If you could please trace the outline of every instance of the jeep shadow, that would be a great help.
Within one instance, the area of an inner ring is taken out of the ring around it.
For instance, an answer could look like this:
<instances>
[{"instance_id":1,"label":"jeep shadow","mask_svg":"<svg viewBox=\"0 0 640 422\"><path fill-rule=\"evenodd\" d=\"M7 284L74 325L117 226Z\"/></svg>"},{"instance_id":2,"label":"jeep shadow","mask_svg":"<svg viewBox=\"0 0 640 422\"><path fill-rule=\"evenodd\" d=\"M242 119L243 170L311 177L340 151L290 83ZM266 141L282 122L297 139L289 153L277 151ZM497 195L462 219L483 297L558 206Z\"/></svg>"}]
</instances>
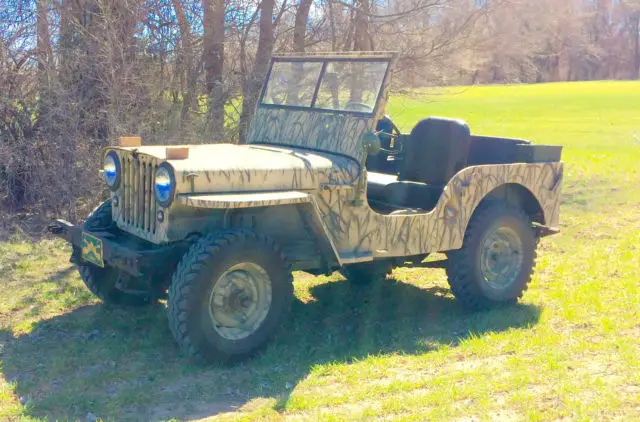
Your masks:
<instances>
[{"instance_id":1,"label":"jeep shadow","mask_svg":"<svg viewBox=\"0 0 640 422\"><path fill-rule=\"evenodd\" d=\"M299 382L309 375L314 366L333 362L346 365L373 355L424 355L445 345L454 346L469 336L531 326L538 322L540 311L536 305L520 304L498 308L489 312L471 313L462 310L447 289L431 282L418 286L397 281L393 278L362 288L335 278L306 290L310 279L303 276L295 283L305 300L294 300L290 319L276 332L275 339L253 357L231 365L202 366L180 355L165 324L166 314L163 304L133 311L102 304L85 306L63 315L38 322L29 335L15 336L6 331L0 335L4 345L2 356L4 378L16 383L15 392L26 405L25 415L54 419L83 419L89 414L109 420L161 420L205 417L236 410L257 397L274 398L276 410L285 410L289 396Z\"/></svg>"}]
</instances>

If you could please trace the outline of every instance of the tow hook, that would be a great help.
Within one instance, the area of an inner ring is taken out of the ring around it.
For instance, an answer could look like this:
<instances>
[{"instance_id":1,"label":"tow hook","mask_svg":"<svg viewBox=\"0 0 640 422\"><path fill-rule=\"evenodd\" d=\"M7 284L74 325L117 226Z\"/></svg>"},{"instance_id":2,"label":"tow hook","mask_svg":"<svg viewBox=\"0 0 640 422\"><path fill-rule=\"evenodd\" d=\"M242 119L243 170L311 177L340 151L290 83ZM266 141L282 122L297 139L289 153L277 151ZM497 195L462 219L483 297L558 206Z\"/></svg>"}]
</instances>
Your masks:
<instances>
[{"instance_id":1,"label":"tow hook","mask_svg":"<svg viewBox=\"0 0 640 422\"><path fill-rule=\"evenodd\" d=\"M57 219L54 224L48 225L47 230L51 233L55 235L62 235L66 233L73 225L65 220Z\"/></svg>"}]
</instances>

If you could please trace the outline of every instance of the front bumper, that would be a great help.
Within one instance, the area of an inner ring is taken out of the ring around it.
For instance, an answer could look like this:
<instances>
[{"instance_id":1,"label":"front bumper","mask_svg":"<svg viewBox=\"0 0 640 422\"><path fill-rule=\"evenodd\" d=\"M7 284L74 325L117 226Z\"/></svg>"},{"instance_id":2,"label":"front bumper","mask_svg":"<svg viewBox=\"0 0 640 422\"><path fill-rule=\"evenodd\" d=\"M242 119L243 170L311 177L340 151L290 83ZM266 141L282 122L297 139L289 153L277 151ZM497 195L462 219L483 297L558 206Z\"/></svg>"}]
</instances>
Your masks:
<instances>
[{"instance_id":1,"label":"front bumper","mask_svg":"<svg viewBox=\"0 0 640 422\"><path fill-rule=\"evenodd\" d=\"M114 267L136 277L160 274L166 275L168 271L172 271L188 248L188 242L176 242L165 245L155 245L115 229L107 229L103 231L88 231L67 221L58 219L52 224L48 226L48 231L72 244L73 252L70 261L75 264L87 264L97 265L95 260L87 260L83 255L83 232L101 241L101 256L104 266Z\"/></svg>"}]
</instances>

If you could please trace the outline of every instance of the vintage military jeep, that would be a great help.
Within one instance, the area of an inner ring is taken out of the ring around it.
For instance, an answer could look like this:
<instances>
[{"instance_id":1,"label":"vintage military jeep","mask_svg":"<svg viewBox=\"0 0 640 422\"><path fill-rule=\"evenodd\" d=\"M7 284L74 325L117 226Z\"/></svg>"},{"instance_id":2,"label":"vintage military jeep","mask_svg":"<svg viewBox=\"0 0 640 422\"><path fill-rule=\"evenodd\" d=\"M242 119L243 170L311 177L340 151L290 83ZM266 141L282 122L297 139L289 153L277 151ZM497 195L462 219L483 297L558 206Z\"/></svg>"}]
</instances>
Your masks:
<instances>
[{"instance_id":1,"label":"vintage military jeep","mask_svg":"<svg viewBox=\"0 0 640 422\"><path fill-rule=\"evenodd\" d=\"M141 146L138 138L121 138L121 145L107 148L104 154L104 177L112 197L97 208L81 227L59 220L49 230L73 244L72 259L89 289L104 302L135 305L153 302L168 295L168 325L185 353L211 361L249 353L264 343L284 316L292 298L292 271L300 270L315 274L341 271L346 278L357 283L373 282L389 273L395 265L434 266L433 262L422 263L429 253L446 252L445 266L453 293L466 306L477 310L516 301L527 287L533 269L538 239L557 230L563 169L560 147L538 145L522 140L471 135L463 121L432 117L419 121L409 134L402 134L383 112L395 54L387 53L274 56L244 145L224 144L176 146Z\"/></svg>"}]
</instances>

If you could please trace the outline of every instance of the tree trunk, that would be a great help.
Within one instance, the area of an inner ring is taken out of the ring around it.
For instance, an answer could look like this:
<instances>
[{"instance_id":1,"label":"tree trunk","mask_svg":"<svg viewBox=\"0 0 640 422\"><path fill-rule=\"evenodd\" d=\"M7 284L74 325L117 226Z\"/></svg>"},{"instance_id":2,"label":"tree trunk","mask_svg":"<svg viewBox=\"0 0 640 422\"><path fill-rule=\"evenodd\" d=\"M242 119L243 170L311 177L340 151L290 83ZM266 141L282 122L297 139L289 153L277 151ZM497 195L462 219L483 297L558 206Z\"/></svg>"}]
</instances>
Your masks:
<instances>
[{"instance_id":1,"label":"tree trunk","mask_svg":"<svg viewBox=\"0 0 640 422\"><path fill-rule=\"evenodd\" d=\"M296 11L294 27L293 39L293 43L294 51L301 53L305 51L305 39L307 23L311 5L312 5L312 0L300 0Z\"/></svg>"},{"instance_id":2,"label":"tree trunk","mask_svg":"<svg viewBox=\"0 0 640 422\"><path fill-rule=\"evenodd\" d=\"M225 11L224 0L203 0L204 16L204 63L206 74L206 90L208 98L207 121L208 134L216 140L224 140L225 136L224 129L225 107L226 96L223 84L224 54L225 20Z\"/></svg>"},{"instance_id":3,"label":"tree trunk","mask_svg":"<svg viewBox=\"0 0 640 422\"><path fill-rule=\"evenodd\" d=\"M640 11L634 13L632 20L631 27L631 34L633 41L633 61L632 61L634 68L633 67L632 77L635 79L640 79Z\"/></svg>"},{"instance_id":4,"label":"tree trunk","mask_svg":"<svg viewBox=\"0 0 640 422\"><path fill-rule=\"evenodd\" d=\"M359 0L355 3L357 7L355 12L353 49L357 51L373 51L373 43L370 35L369 28L370 5L369 0ZM365 81L362 80L362 76L355 72L351 76L352 79L349 102L363 102L364 85Z\"/></svg>"},{"instance_id":5,"label":"tree trunk","mask_svg":"<svg viewBox=\"0 0 640 422\"><path fill-rule=\"evenodd\" d=\"M48 74L48 69L52 61L51 59L52 55L49 30L48 19L47 0L37 0L37 52L38 68L40 76L41 91L46 86Z\"/></svg>"},{"instance_id":6,"label":"tree trunk","mask_svg":"<svg viewBox=\"0 0 640 422\"><path fill-rule=\"evenodd\" d=\"M328 12L328 17L330 26L331 40L331 51L336 51L337 47L337 42L336 29L334 11L333 6L333 2L330 0L327 2Z\"/></svg>"},{"instance_id":7,"label":"tree trunk","mask_svg":"<svg viewBox=\"0 0 640 422\"><path fill-rule=\"evenodd\" d=\"M259 25L259 37L254 68L250 75L249 74L243 87L243 104L240 119L240 144L247 141L246 137L248 133L249 125L255 109L264 77L267 73L274 44L274 27L273 22L274 0L263 0L261 3L261 11Z\"/></svg>"},{"instance_id":8,"label":"tree trunk","mask_svg":"<svg viewBox=\"0 0 640 422\"><path fill-rule=\"evenodd\" d=\"M192 108L197 108L196 81L197 83L197 70L194 63L194 55L192 38L189 23L179 0L172 0L180 30L181 39L184 61L184 69L186 76L186 86L183 92L183 101L181 113L181 129L183 132L182 136L189 136L192 134L190 124L190 113Z\"/></svg>"},{"instance_id":9,"label":"tree trunk","mask_svg":"<svg viewBox=\"0 0 640 422\"><path fill-rule=\"evenodd\" d=\"M371 51L374 49L373 42L369 29L369 18L371 9L369 0L358 0L355 4L358 6L355 14L354 31L354 50L359 51Z\"/></svg>"}]
</instances>

